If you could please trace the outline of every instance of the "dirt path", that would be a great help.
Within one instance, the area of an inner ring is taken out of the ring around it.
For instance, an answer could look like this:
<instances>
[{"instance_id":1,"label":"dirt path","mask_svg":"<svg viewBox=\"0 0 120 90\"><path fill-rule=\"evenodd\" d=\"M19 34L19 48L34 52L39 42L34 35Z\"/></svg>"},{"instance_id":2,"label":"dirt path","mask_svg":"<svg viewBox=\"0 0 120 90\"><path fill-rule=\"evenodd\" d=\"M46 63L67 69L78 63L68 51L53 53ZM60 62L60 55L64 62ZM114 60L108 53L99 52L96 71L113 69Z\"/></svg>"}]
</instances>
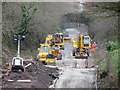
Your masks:
<instances>
[{"instance_id":1,"label":"dirt path","mask_svg":"<svg viewBox=\"0 0 120 90\"><path fill-rule=\"evenodd\" d=\"M61 69L60 76L59 74L59 79L58 79L53 83L55 84L49 87L58 88L95 88L95 72L96 68L91 66L94 66L93 59L91 59L91 55L88 59L88 68L85 68L86 64L85 65L86 59L75 59L72 55L72 43L65 43L64 46L65 46L65 50L63 51L62 52L64 56L63 55L63 60L59 61L58 60L56 66ZM72 36L74 36L75 38L79 31L80 30L77 30L71 29L71 30L66 31L70 34L70 36L74 37Z\"/></svg>"}]
</instances>

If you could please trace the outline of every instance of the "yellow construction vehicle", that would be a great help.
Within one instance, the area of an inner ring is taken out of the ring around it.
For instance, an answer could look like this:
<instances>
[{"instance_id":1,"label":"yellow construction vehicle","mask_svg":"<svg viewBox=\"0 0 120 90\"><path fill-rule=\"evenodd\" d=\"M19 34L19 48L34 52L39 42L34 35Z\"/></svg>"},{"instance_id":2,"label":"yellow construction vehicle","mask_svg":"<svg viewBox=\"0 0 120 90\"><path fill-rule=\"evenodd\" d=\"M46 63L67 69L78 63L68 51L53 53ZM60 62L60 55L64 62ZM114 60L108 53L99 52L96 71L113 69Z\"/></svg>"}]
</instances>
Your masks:
<instances>
[{"instance_id":1,"label":"yellow construction vehicle","mask_svg":"<svg viewBox=\"0 0 120 90\"><path fill-rule=\"evenodd\" d=\"M90 41L90 37L85 35L84 37L82 34L79 34L78 36L78 40L73 40L73 56L75 56L75 58L80 57L89 57L89 51ZM84 55L87 54L87 56Z\"/></svg>"},{"instance_id":2,"label":"yellow construction vehicle","mask_svg":"<svg viewBox=\"0 0 120 90\"><path fill-rule=\"evenodd\" d=\"M45 64L50 63L55 63L56 62L55 55L54 56L51 52L51 49L50 44L40 44L39 53L37 56L38 59L41 59L39 60Z\"/></svg>"},{"instance_id":3,"label":"yellow construction vehicle","mask_svg":"<svg viewBox=\"0 0 120 90\"><path fill-rule=\"evenodd\" d=\"M46 39L45 43L48 44L50 44L51 48L54 44L55 46L55 43L54 34L49 34L46 38Z\"/></svg>"},{"instance_id":4,"label":"yellow construction vehicle","mask_svg":"<svg viewBox=\"0 0 120 90\"><path fill-rule=\"evenodd\" d=\"M40 48L37 50L39 50L39 54L37 55L37 59L38 59L45 64L50 63L55 63L56 61L55 57L56 58L58 59L56 60L61 60L62 58L62 53L61 55L59 47L55 47L55 41L54 36L55 35L51 34L47 36L46 39L45 44L40 44Z\"/></svg>"},{"instance_id":5,"label":"yellow construction vehicle","mask_svg":"<svg viewBox=\"0 0 120 90\"><path fill-rule=\"evenodd\" d=\"M71 43L70 37L64 37L64 42Z\"/></svg>"},{"instance_id":6,"label":"yellow construction vehicle","mask_svg":"<svg viewBox=\"0 0 120 90\"><path fill-rule=\"evenodd\" d=\"M61 60L62 59L62 55L60 51L59 47L51 47L51 52L54 56L55 54L55 57L58 59L56 60Z\"/></svg>"},{"instance_id":7,"label":"yellow construction vehicle","mask_svg":"<svg viewBox=\"0 0 120 90\"><path fill-rule=\"evenodd\" d=\"M55 45L56 47L60 47L60 49L64 50L64 45L63 47L64 44L63 33L56 33L55 36Z\"/></svg>"},{"instance_id":8,"label":"yellow construction vehicle","mask_svg":"<svg viewBox=\"0 0 120 90\"><path fill-rule=\"evenodd\" d=\"M46 39L45 43L48 44L50 44L51 49L51 53L54 55L56 55L54 56L58 59L56 60L61 60L62 59L62 55L60 51L60 49L57 45L57 47L55 47L55 41L54 36L55 35L51 34L47 36Z\"/></svg>"}]
</instances>

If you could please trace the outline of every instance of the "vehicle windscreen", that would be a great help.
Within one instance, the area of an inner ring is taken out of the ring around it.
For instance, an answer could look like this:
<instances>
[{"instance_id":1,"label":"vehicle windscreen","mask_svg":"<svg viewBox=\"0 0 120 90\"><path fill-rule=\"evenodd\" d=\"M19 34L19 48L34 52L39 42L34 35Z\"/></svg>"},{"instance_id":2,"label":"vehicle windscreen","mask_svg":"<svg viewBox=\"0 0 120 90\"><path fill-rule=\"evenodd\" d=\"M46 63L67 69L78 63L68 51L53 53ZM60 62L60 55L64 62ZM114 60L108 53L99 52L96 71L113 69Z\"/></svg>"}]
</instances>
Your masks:
<instances>
[{"instance_id":1,"label":"vehicle windscreen","mask_svg":"<svg viewBox=\"0 0 120 90\"><path fill-rule=\"evenodd\" d=\"M40 51L45 52L49 52L49 47L47 46L42 46L42 50Z\"/></svg>"},{"instance_id":2,"label":"vehicle windscreen","mask_svg":"<svg viewBox=\"0 0 120 90\"><path fill-rule=\"evenodd\" d=\"M16 58L15 60L14 58L13 64L16 65L22 65L22 60L20 58Z\"/></svg>"},{"instance_id":3,"label":"vehicle windscreen","mask_svg":"<svg viewBox=\"0 0 120 90\"><path fill-rule=\"evenodd\" d=\"M83 43L85 44L89 44L89 38L84 38Z\"/></svg>"}]
</instances>

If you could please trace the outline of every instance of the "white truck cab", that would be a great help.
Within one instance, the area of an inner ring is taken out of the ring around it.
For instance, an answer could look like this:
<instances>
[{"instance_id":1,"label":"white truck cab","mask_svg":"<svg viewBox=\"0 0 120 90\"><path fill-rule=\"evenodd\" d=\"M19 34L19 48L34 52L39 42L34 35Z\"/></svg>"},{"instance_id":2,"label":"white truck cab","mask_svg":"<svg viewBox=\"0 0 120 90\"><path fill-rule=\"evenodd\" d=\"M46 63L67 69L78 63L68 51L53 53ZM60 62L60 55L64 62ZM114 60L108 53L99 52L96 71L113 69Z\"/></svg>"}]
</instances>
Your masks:
<instances>
[{"instance_id":1,"label":"white truck cab","mask_svg":"<svg viewBox=\"0 0 120 90\"><path fill-rule=\"evenodd\" d=\"M23 63L23 58L19 57L14 57L12 61L12 65L11 70L13 71L17 71L21 70L23 73L25 70Z\"/></svg>"}]
</instances>

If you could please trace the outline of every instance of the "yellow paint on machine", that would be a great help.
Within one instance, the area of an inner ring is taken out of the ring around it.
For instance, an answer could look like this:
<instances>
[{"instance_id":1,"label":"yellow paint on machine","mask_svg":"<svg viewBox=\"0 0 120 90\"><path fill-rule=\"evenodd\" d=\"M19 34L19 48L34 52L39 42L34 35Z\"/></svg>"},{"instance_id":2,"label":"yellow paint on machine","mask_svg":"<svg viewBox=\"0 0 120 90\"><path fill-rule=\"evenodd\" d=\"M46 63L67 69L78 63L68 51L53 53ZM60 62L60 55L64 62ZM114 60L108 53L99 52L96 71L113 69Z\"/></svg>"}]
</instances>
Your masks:
<instances>
[{"instance_id":1,"label":"yellow paint on machine","mask_svg":"<svg viewBox=\"0 0 120 90\"><path fill-rule=\"evenodd\" d=\"M70 37L64 37L64 42L71 43Z\"/></svg>"},{"instance_id":2,"label":"yellow paint on machine","mask_svg":"<svg viewBox=\"0 0 120 90\"><path fill-rule=\"evenodd\" d=\"M46 62L52 63L56 63L56 59L47 59Z\"/></svg>"},{"instance_id":3,"label":"yellow paint on machine","mask_svg":"<svg viewBox=\"0 0 120 90\"><path fill-rule=\"evenodd\" d=\"M40 58L41 61L46 61L46 57L44 58Z\"/></svg>"}]
</instances>

